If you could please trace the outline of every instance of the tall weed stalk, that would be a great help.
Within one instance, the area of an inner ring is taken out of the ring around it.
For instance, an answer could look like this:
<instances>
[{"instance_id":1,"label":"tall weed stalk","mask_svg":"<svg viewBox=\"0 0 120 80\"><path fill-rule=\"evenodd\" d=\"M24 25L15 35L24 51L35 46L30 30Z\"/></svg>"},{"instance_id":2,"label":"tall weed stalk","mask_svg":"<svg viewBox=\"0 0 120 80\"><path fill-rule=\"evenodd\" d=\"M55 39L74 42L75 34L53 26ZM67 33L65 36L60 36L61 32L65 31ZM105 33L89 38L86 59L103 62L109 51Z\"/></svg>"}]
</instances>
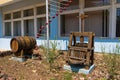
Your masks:
<instances>
[{"instance_id":1,"label":"tall weed stalk","mask_svg":"<svg viewBox=\"0 0 120 80\"><path fill-rule=\"evenodd\" d=\"M53 67L54 69L54 62L57 57L59 54L58 50L57 49L57 42L54 40L55 41L51 42L50 43L51 48L47 49L46 43L44 46L42 46L43 51L45 54L47 61L48 62L50 66L50 70L52 70Z\"/></svg>"}]
</instances>

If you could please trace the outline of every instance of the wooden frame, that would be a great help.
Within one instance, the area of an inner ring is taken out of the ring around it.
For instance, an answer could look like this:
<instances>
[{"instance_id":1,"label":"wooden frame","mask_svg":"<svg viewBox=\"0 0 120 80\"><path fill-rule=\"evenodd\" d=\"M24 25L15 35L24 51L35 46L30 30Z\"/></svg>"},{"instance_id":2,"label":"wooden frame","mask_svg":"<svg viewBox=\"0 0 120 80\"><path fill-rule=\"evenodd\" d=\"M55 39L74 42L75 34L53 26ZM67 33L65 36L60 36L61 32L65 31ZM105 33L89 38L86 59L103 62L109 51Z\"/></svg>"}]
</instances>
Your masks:
<instances>
[{"instance_id":1,"label":"wooden frame","mask_svg":"<svg viewBox=\"0 0 120 80\"><path fill-rule=\"evenodd\" d=\"M69 63L76 64L83 64L89 66L93 64L94 56L94 38L95 34L92 32L74 32L70 34L70 38L69 42L68 51L67 59ZM84 37L88 37L88 42L86 42L84 41ZM80 40L78 43L76 39L78 36L80 39Z\"/></svg>"}]
</instances>

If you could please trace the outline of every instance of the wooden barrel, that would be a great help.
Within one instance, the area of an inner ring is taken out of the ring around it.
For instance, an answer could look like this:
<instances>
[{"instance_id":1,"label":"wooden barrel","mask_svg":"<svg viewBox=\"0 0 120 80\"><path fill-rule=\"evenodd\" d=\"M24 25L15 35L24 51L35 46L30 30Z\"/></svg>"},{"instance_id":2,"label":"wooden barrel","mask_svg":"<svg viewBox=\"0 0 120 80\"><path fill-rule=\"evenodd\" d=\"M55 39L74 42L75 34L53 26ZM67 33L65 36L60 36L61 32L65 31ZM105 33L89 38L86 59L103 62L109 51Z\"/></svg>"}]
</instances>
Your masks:
<instances>
[{"instance_id":1,"label":"wooden barrel","mask_svg":"<svg viewBox=\"0 0 120 80\"><path fill-rule=\"evenodd\" d=\"M12 52L18 52L22 50L28 49L32 49L35 48L36 42L36 41L33 37L25 36L23 37L16 37L11 39L10 44L10 45Z\"/></svg>"}]
</instances>

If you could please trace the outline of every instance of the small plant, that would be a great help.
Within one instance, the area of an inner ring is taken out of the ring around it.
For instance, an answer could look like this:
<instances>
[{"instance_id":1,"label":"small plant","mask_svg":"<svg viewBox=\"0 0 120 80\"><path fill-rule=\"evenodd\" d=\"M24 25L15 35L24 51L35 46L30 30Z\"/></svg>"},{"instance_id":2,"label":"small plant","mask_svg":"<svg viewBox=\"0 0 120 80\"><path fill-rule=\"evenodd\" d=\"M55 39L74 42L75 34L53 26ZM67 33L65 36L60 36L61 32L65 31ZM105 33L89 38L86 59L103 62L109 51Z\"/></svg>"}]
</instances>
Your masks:
<instances>
[{"instance_id":1,"label":"small plant","mask_svg":"<svg viewBox=\"0 0 120 80\"><path fill-rule=\"evenodd\" d=\"M51 49L49 49L48 58L47 56L50 66L50 71L54 66L54 62L58 55L57 52L57 44L55 40L53 41L55 42L50 42L51 44Z\"/></svg>"},{"instance_id":2,"label":"small plant","mask_svg":"<svg viewBox=\"0 0 120 80\"><path fill-rule=\"evenodd\" d=\"M54 42L50 42L51 48L47 49L48 48L44 46L40 47L44 50L43 51L45 54L47 61L48 63L49 61L50 69L51 72L52 68L54 68L54 64L55 58L56 60L59 54L58 53L57 47L57 43L54 39Z\"/></svg>"}]
</instances>

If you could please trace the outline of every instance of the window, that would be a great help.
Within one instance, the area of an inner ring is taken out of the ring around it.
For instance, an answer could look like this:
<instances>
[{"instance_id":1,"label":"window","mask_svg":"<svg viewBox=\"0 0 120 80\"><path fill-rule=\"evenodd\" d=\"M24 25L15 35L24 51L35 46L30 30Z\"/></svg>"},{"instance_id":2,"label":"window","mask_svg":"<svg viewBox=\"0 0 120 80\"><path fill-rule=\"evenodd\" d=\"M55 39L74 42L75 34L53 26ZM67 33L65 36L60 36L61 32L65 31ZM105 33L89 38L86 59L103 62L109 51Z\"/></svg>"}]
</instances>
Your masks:
<instances>
[{"instance_id":1,"label":"window","mask_svg":"<svg viewBox=\"0 0 120 80\"><path fill-rule=\"evenodd\" d=\"M43 28L44 25L46 21L46 18L44 17L42 18L38 18L37 21L37 31L38 29L37 33L38 31L41 35L46 34L46 27Z\"/></svg>"},{"instance_id":2,"label":"window","mask_svg":"<svg viewBox=\"0 0 120 80\"><path fill-rule=\"evenodd\" d=\"M94 7L99 6L106 5L110 4L110 0L85 0L85 7Z\"/></svg>"},{"instance_id":3,"label":"window","mask_svg":"<svg viewBox=\"0 0 120 80\"><path fill-rule=\"evenodd\" d=\"M27 36L34 36L34 20L32 19L30 20L25 20L24 23L24 35Z\"/></svg>"},{"instance_id":4,"label":"window","mask_svg":"<svg viewBox=\"0 0 120 80\"><path fill-rule=\"evenodd\" d=\"M85 19L85 28L84 28L86 32L88 31L96 33L95 34L95 36L100 37L108 37L109 29L109 14L108 10L99 10L101 11L96 11L86 12L85 14L89 15L87 16L89 17Z\"/></svg>"},{"instance_id":5,"label":"window","mask_svg":"<svg viewBox=\"0 0 120 80\"><path fill-rule=\"evenodd\" d=\"M34 14L34 13L33 9L26 9L28 10L24 10L24 17L33 16Z\"/></svg>"},{"instance_id":6,"label":"window","mask_svg":"<svg viewBox=\"0 0 120 80\"><path fill-rule=\"evenodd\" d=\"M77 13L73 13L75 14L71 14L61 15L61 21L60 19L61 23L61 36L68 36L71 32L78 31L79 31L79 18L76 16L80 15Z\"/></svg>"},{"instance_id":7,"label":"window","mask_svg":"<svg viewBox=\"0 0 120 80\"><path fill-rule=\"evenodd\" d=\"M116 30L116 37L120 37L120 8L118 8L117 11L117 17Z\"/></svg>"},{"instance_id":8,"label":"window","mask_svg":"<svg viewBox=\"0 0 120 80\"><path fill-rule=\"evenodd\" d=\"M5 14L4 20L10 20L11 18L11 13L7 14Z\"/></svg>"},{"instance_id":9,"label":"window","mask_svg":"<svg viewBox=\"0 0 120 80\"><path fill-rule=\"evenodd\" d=\"M46 13L46 6L39 6L41 7L37 7L37 15L44 14Z\"/></svg>"},{"instance_id":10,"label":"window","mask_svg":"<svg viewBox=\"0 0 120 80\"><path fill-rule=\"evenodd\" d=\"M11 36L11 22L5 22L5 29L4 27L5 31L5 36Z\"/></svg>"},{"instance_id":11,"label":"window","mask_svg":"<svg viewBox=\"0 0 120 80\"><path fill-rule=\"evenodd\" d=\"M79 0L73 0L69 7L67 7L67 10L79 9ZM64 4L69 4L65 1L60 2L62 3L61 6L62 7L64 7L63 3Z\"/></svg>"},{"instance_id":12,"label":"window","mask_svg":"<svg viewBox=\"0 0 120 80\"><path fill-rule=\"evenodd\" d=\"M13 19L20 18L21 18L21 11L17 11L19 12L14 12L13 15Z\"/></svg>"},{"instance_id":13,"label":"window","mask_svg":"<svg viewBox=\"0 0 120 80\"><path fill-rule=\"evenodd\" d=\"M117 3L120 3L120 0L117 0Z\"/></svg>"},{"instance_id":14,"label":"window","mask_svg":"<svg viewBox=\"0 0 120 80\"><path fill-rule=\"evenodd\" d=\"M14 36L21 36L21 21L15 21L13 24L13 28L14 26L13 31Z\"/></svg>"}]
</instances>

